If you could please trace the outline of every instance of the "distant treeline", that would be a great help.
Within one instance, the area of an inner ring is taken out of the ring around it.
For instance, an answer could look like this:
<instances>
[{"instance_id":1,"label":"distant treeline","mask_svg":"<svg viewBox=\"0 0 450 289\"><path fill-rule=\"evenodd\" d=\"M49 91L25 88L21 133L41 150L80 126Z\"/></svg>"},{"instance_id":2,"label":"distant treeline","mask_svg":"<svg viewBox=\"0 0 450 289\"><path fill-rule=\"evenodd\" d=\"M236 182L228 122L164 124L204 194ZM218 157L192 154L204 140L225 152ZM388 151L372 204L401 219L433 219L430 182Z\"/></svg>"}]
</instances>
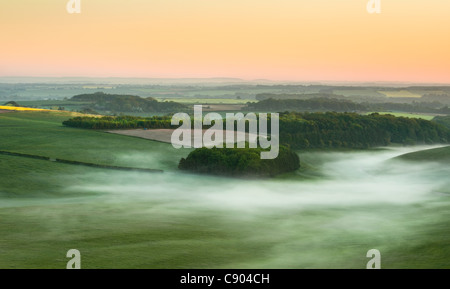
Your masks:
<instances>
[{"instance_id":1,"label":"distant treeline","mask_svg":"<svg viewBox=\"0 0 450 289\"><path fill-rule=\"evenodd\" d=\"M262 93L255 95L255 99L259 101L270 99L284 100L301 99L327 98L340 99L346 98L344 97L346 96L334 94L329 92L322 92L320 93L314 93L296 94L292 94L284 93L280 94L270 93Z\"/></svg>"},{"instance_id":2,"label":"distant treeline","mask_svg":"<svg viewBox=\"0 0 450 289\"><path fill-rule=\"evenodd\" d=\"M431 102L439 102L445 104L450 105L450 91L445 94L424 94L421 98L421 100Z\"/></svg>"},{"instance_id":3,"label":"distant treeline","mask_svg":"<svg viewBox=\"0 0 450 289\"><path fill-rule=\"evenodd\" d=\"M271 98L262 100L256 103L249 103L247 106L248 110L256 110L287 111L332 111L343 112L362 111L367 109L367 107L363 105L347 100L341 99L317 97L319 98L301 99L277 99Z\"/></svg>"},{"instance_id":4,"label":"distant treeline","mask_svg":"<svg viewBox=\"0 0 450 289\"><path fill-rule=\"evenodd\" d=\"M450 108L446 105L441 104L443 103L433 102L414 102L410 104L406 103L398 103L386 102L384 103L362 103L360 104L366 107L365 111L397 111L406 112L423 113L446 114L450 114Z\"/></svg>"},{"instance_id":5,"label":"distant treeline","mask_svg":"<svg viewBox=\"0 0 450 289\"><path fill-rule=\"evenodd\" d=\"M280 114L280 143L286 144L295 149L316 148L365 148L388 145L392 143L401 144L421 144L448 143L450 139L450 130L444 126L434 122L421 119L398 117L391 115L382 115L375 113L368 115L362 115L355 113L338 113L334 112L320 113L306 113L286 112ZM90 117L77 117L63 122L65 126L93 129L121 129L144 128L154 129L161 128L177 128L171 125L171 116L146 118L125 116L100 118Z\"/></svg>"},{"instance_id":6,"label":"distant treeline","mask_svg":"<svg viewBox=\"0 0 450 289\"><path fill-rule=\"evenodd\" d=\"M84 94L73 96L70 100L84 102L92 102L91 106L84 108L101 111L126 112L176 112L184 110L186 107L182 104L171 101L165 102L159 102L155 99L151 97L146 98L142 98L138 96L130 95L106 94L101 92L90 94Z\"/></svg>"},{"instance_id":7,"label":"distant treeline","mask_svg":"<svg viewBox=\"0 0 450 289\"><path fill-rule=\"evenodd\" d=\"M219 149L215 148L210 149L204 148L199 148L190 153L186 159L182 158L179 164L179 169L200 173L206 173L210 174L243 177L269 177L288 172L297 170L300 166L300 161L298 155L288 147L280 146L278 157L274 159L261 159L260 154L264 149L258 148L253 149L245 148L238 149L224 148Z\"/></svg>"},{"instance_id":8,"label":"distant treeline","mask_svg":"<svg viewBox=\"0 0 450 289\"><path fill-rule=\"evenodd\" d=\"M256 103L247 103L247 110L272 111L298 111L303 112L310 111L329 111L344 112L363 111L367 112L374 111L390 111L413 112L444 114L450 114L450 109L448 106L436 101L432 102L397 103L393 102L372 103L366 102L358 103L347 99L341 96L322 94L296 95L285 95L261 94L256 98L263 99Z\"/></svg>"}]
</instances>

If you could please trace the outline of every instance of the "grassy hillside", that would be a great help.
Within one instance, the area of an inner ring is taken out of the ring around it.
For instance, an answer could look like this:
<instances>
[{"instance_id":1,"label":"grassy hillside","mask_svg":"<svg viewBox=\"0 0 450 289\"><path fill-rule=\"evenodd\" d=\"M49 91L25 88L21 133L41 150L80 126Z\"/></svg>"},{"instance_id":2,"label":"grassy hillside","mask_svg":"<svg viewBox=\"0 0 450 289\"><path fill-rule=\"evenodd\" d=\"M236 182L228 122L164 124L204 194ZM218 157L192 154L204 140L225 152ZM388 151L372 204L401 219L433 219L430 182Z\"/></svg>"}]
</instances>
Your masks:
<instances>
[{"instance_id":1,"label":"grassy hillside","mask_svg":"<svg viewBox=\"0 0 450 289\"><path fill-rule=\"evenodd\" d=\"M386 114L388 114L393 115L397 117L414 118L416 118L428 120L433 120L435 117L433 115L429 115L417 113L413 113L395 112L369 112L365 114L369 115L373 113Z\"/></svg>"},{"instance_id":2,"label":"grassy hillside","mask_svg":"<svg viewBox=\"0 0 450 289\"><path fill-rule=\"evenodd\" d=\"M448 116L437 116L432 120L434 121L445 126L446 127L450 129L450 115L446 115Z\"/></svg>"},{"instance_id":3,"label":"grassy hillside","mask_svg":"<svg viewBox=\"0 0 450 289\"><path fill-rule=\"evenodd\" d=\"M447 147L431 149L421 151L412 153L409 153L398 157L398 159L412 161L433 161L437 162L450 163L450 146L447 146Z\"/></svg>"},{"instance_id":4,"label":"grassy hillside","mask_svg":"<svg viewBox=\"0 0 450 289\"><path fill-rule=\"evenodd\" d=\"M81 251L83 268L195 267L204 266L218 266L225 260L243 261L255 250L264 251L264 245L246 244L244 240L234 239L240 233L233 230L230 224L227 230L216 230L221 221L199 215L178 217L166 209L158 208L158 202L147 201L143 202L135 196L127 196L128 190L123 190L115 197L107 196L99 188L77 189L86 184L93 183L106 185L114 181L119 186L118 179L123 178L133 184L133 179L144 180L160 177L143 173L126 173L93 168L75 166L28 158L0 155L0 268L64 268L68 259L64 258L68 249L75 247ZM119 164L131 166L154 167L177 170L178 160L190 150L175 150L168 144L104 133L62 127L61 121L71 116L61 112L20 112L0 115L1 149L6 150L109 164ZM216 255L216 262L209 258L209 253L217 247L217 240L221 240L223 251ZM240 247L241 252L232 252L233 247Z\"/></svg>"},{"instance_id":5,"label":"grassy hillside","mask_svg":"<svg viewBox=\"0 0 450 289\"><path fill-rule=\"evenodd\" d=\"M364 268L368 260L365 255L368 249L376 248L382 251L382 268L448 268L450 235L448 228L449 201L447 196L433 195L432 203L423 203L422 197L413 203L398 202L396 195L401 194L409 201L418 192L407 194L406 190L415 190L416 186L400 186L401 177L383 185L383 181L366 174L366 167L352 169L366 153L372 160L377 152L359 152L356 156L339 153L335 156L318 152L305 159L317 168L317 174L324 173L323 180L316 179L306 182L295 174L286 179L247 181L180 173L176 168L181 157L186 157L190 150L175 150L168 144L96 131L62 127L61 122L71 116L64 112L12 112L0 115L0 150L5 150L102 164L165 169L163 174L124 172L77 166L14 156L0 155L0 268L65 268L67 262L66 253L69 249L81 250L81 268ZM364 195L378 193L383 198L379 204L370 197L365 201ZM444 170L442 186L448 188L447 174ZM335 172L344 174L340 181L334 179ZM399 171L410 175L409 166ZM326 164L337 157L328 170ZM317 161L319 154L324 158L323 163ZM428 172L420 170L419 178ZM357 179L352 177L353 171L358 173Z\"/></svg>"},{"instance_id":6,"label":"grassy hillside","mask_svg":"<svg viewBox=\"0 0 450 289\"><path fill-rule=\"evenodd\" d=\"M106 165L145 168L156 168L170 171L177 170L179 159L189 153L189 150L176 150L169 144L95 131L62 127L61 122L71 117L71 113L63 112L14 112L0 115L0 131L1 137L0 150L84 162ZM76 177L77 173L102 172L109 175L110 171L96 168L90 168L13 156L0 155L0 196L11 196L30 197L48 195L65 196L64 188L67 180L84 183Z\"/></svg>"},{"instance_id":7,"label":"grassy hillside","mask_svg":"<svg viewBox=\"0 0 450 289\"><path fill-rule=\"evenodd\" d=\"M186 151L173 149L171 145L140 139L94 131L64 127L61 123L71 117L70 113L60 112L21 112L17 113L0 114L0 130L2 137L0 145L0 150L31 154L63 159L108 165L127 166L135 166L145 168L153 168L162 164L143 160L137 162L130 157L135 154L153 155L156 151L166 168L177 167L179 159L186 154Z\"/></svg>"}]
</instances>

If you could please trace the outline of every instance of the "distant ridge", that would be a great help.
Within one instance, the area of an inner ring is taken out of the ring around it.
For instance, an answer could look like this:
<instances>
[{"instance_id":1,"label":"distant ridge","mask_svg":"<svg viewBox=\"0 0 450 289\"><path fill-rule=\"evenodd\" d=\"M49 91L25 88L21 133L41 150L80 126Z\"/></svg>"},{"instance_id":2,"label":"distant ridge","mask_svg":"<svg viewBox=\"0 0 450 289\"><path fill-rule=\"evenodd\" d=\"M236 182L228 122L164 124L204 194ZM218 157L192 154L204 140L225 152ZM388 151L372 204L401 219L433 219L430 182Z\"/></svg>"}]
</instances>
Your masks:
<instances>
[{"instance_id":1,"label":"distant ridge","mask_svg":"<svg viewBox=\"0 0 450 289\"><path fill-rule=\"evenodd\" d=\"M0 83L7 83L11 84L22 83L27 83L72 84L136 84L171 85L202 84L206 85L229 84L255 84L288 85L314 85L337 86L375 87L395 87L428 86L450 86L450 83L425 83L403 82L372 81L368 82L342 81L309 81L281 80L259 79L246 80L241 78L225 77L197 78L149 78L117 77L48 77L18 76L1 76Z\"/></svg>"},{"instance_id":2,"label":"distant ridge","mask_svg":"<svg viewBox=\"0 0 450 289\"><path fill-rule=\"evenodd\" d=\"M99 84L97 83L110 84L199 84L204 83L209 84L232 83L248 83L249 81L237 78L161 78L131 78L109 77L104 78L88 77L16 77L0 77L0 82L3 83L74 83L79 84L92 83Z\"/></svg>"}]
</instances>

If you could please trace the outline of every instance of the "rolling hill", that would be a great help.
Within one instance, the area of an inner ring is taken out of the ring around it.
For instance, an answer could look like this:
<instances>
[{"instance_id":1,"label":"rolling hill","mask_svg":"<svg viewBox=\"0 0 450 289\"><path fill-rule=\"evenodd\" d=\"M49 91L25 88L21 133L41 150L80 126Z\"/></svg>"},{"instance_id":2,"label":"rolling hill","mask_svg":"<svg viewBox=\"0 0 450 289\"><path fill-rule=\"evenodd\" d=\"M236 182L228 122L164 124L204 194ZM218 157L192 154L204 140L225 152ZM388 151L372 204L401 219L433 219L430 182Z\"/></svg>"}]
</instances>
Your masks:
<instances>
[{"instance_id":1,"label":"rolling hill","mask_svg":"<svg viewBox=\"0 0 450 289\"><path fill-rule=\"evenodd\" d=\"M430 161L446 163L450 163L450 146L446 146L448 147L444 147L424 150L416 152L405 154L398 157L396 159L404 160L409 161Z\"/></svg>"}]
</instances>

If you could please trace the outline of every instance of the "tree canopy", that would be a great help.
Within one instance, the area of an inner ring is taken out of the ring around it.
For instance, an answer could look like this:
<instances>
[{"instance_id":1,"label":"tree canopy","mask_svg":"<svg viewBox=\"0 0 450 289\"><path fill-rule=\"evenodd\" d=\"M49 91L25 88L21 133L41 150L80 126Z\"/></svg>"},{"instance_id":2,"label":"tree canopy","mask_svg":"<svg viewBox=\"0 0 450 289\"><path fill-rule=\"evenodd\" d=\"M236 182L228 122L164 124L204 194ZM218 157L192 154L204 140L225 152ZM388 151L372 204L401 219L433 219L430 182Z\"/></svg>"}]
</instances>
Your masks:
<instances>
[{"instance_id":1,"label":"tree canopy","mask_svg":"<svg viewBox=\"0 0 450 289\"><path fill-rule=\"evenodd\" d=\"M199 173L203 173L239 177L272 177L279 174L297 170L300 166L300 161L298 155L288 147L284 146L280 146L278 157L274 159L261 159L260 154L263 149L259 148L249 149L251 148L211 148L213 149L201 148L197 149L191 152L186 159L182 158L179 163L179 169Z\"/></svg>"},{"instance_id":2,"label":"tree canopy","mask_svg":"<svg viewBox=\"0 0 450 289\"><path fill-rule=\"evenodd\" d=\"M288 144L294 149L317 148L366 148L380 146L385 146L393 143L406 145L419 144L448 143L450 139L450 130L441 125L434 122L421 119L400 117L375 113L368 115L362 115L354 113L338 113L334 112L320 113L303 113L288 112L280 114L280 142Z\"/></svg>"},{"instance_id":3,"label":"tree canopy","mask_svg":"<svg viewBox=\"0 0 450 289\"><path fill-rule=\"evenodd\" d=\"M74 96L70 99L74 101L92 102L92 107L90 109L102 111L127 112L177 112L187 108L183 105L172 101L166 102L159 102L155 99L151 97L146 98L142 98L139 96L130 95L108 94L101 92L90 94L83 94Z\"/></svg>"}]
</instances>

